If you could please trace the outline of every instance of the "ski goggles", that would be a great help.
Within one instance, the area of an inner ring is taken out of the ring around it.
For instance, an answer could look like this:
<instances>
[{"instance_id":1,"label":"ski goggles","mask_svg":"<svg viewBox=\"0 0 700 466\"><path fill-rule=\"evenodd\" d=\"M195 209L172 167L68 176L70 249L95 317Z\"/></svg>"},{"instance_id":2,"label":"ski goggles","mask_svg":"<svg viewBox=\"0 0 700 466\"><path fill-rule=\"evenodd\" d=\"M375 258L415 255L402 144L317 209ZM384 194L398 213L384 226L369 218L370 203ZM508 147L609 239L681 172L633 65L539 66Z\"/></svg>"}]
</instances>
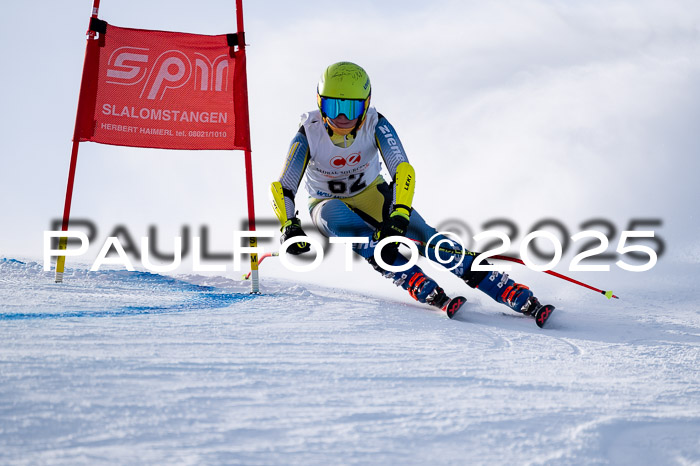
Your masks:
<instances>
[{"instance_id":1,"label":"ski goggles","mask_svg":"<svg viewBox=\"0 0 700 466\"><path fill-rule=\"evenodd\" d=\"M364 114L369 99L358 100L333 98L329 97L320 97L320 109L328 118L333 119L337 118L340 114L344 114L349 120L352 120L360 117Z\"/></svg>"}]
</instances>

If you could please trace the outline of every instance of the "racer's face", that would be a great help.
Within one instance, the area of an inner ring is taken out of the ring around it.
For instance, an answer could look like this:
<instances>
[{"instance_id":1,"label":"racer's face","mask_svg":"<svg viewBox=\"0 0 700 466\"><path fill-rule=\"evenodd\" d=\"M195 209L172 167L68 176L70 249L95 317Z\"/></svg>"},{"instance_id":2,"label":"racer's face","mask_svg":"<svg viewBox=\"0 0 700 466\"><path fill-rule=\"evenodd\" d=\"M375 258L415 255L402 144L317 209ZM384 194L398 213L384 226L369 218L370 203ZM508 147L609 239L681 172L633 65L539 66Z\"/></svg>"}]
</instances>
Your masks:
<instances>
[{"instance_id":1,"label":"racer's face","mask_svg":"<svg viewBox=\"0 0 700 466\"><path fill-rule=\"evenodd\" d=\"M333 126L337 128L344 129L355 128L353 127L357 124L358 118L350 120L343 114L341 113L336 118L331 120Z\"/></svg>"}]
</instances>

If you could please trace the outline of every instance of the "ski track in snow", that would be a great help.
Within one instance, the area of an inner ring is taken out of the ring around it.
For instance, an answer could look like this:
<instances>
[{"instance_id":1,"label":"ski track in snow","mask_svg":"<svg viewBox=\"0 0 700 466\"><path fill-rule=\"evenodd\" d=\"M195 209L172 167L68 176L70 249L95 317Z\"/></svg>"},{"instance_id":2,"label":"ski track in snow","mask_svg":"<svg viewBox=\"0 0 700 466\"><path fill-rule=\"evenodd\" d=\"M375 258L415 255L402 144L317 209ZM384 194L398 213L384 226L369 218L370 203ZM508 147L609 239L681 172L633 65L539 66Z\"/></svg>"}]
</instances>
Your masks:
<instances>
[{"instance_id":1,"label":"ski track in snow","mask_svg":"<svg viewBox=\"0 0 700 466\"><path fill-rule=\"evenodd\" d=\"M597 296L582 297L578 302L552 302L559 307L544 330L538 329L532 320L508 311L467 290L468 303L453 322L427 306L277 280L263 280L261 296L248 295L249 284L221 277L185 276L172 278L143 272L67 270L64 284L57 286L39 264L0 258L0 464L339 464L700 464L699 312L696 294L639 295L639 300L610 302Z\"/></svg>"}]
</instances>

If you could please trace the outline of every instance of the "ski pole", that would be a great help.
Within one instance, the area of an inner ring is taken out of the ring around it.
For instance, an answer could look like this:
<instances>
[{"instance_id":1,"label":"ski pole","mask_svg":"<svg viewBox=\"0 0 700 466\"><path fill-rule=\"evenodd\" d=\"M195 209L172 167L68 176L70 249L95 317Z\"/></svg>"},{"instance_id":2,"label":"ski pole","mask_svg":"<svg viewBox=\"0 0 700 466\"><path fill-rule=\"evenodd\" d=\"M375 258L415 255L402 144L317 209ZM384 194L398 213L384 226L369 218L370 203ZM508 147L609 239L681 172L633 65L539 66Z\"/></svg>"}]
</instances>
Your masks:
<instances>
[{"instance_id":1,"label":"ski pole","mask_svg":"<svg viewBox=\"0 0 700 466\"><path fill-rule=\"evenodd\" d=\"M618 299L620 298L618 296L614 295L612 291L607 291L599 289L587 284L558 273L551 270L547 270L543 272L570 282L592 290L601 293L609 299L613 298ZM490 256L494 259L499 260L509 261L525 265L523 261L519 259L507 256L496 255L494 256Z\"/></svg>"},{"instance_id":2,"label":"ski pole","mask_svg":"<svg viewBox=\"0 0 700 466\"><path fill-rule=\"evenodd\" d=\"M612 291L607 291L599 289L551 270L546 270L545 273L570 282L597 292L603 295L609 299L614 298L619 300L619 296L614 295ZM466 250L457 250L441 247L436 250L459 255L470 255L475 256L479 254L465 249ZM496 255L492 256L492 259L509 261L525 265L522 260L508 256ZM435 249L435 246L428 244L422 241L411 238L407 238L409 239L420 244L420 245L430 247Z\"/></svg>"}]
</instances>

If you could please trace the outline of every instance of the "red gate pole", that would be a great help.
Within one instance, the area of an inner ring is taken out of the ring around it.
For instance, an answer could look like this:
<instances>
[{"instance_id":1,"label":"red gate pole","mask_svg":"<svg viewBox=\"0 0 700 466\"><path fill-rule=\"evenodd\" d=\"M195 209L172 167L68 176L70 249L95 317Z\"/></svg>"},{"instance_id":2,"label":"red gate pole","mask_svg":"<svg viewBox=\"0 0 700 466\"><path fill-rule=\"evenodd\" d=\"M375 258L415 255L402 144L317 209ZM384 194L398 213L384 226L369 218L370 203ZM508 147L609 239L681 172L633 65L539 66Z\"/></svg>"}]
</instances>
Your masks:
<instances>
[{"instance_id":1,"label":"red gate pole","mask_svg":"<svg viewBox=\"0 0 700 466\"><path fill-rule=\"evenodd\" d=\"M254 232L256 228L255 221L254 196L253 187L252 160L250 145L250 132L249 109L247 85L247 72L245 54L245 38L243 18L242 0L236 0L236 10L237 28L238 46L241 53L244 68L244 72L241 76L243 81L242 85L243 91L242 93L245 124L246 139L249 143L244 152L245 156L248 218L249 231ZM251 277L251 293L259 293L258 261L258 257L257 253L250 253ZM249 246L252 248L257 247L257 237L251 236L249 240Z\"/></svg>"},{"instance_id":2,"label":"red gate pole","mask_svg":"<svg viewBox=\"0 0 700 466\"><path fill-rule=\"evenodd\" d=\"M88 54L89 47L86 47L86 52L83 66L83 70L74 130L69 171L66 192L62 224L62 231L67 231L68 229L73 190L77 161L80 138L80 118L84 110L81 107L81 101L80 97L89 84L87 82ZM65 255L58 255L56 264L55 279L55 283L62 283L65 265ZM100 0L93 0L93 5L91 18L97 18L99 9ZM59 237L59 250L65 250L67 246L67 237ZM95 40L96 33L88 28L87 35L88 45L90 40Z\"/></svg>"}]
</instances>

